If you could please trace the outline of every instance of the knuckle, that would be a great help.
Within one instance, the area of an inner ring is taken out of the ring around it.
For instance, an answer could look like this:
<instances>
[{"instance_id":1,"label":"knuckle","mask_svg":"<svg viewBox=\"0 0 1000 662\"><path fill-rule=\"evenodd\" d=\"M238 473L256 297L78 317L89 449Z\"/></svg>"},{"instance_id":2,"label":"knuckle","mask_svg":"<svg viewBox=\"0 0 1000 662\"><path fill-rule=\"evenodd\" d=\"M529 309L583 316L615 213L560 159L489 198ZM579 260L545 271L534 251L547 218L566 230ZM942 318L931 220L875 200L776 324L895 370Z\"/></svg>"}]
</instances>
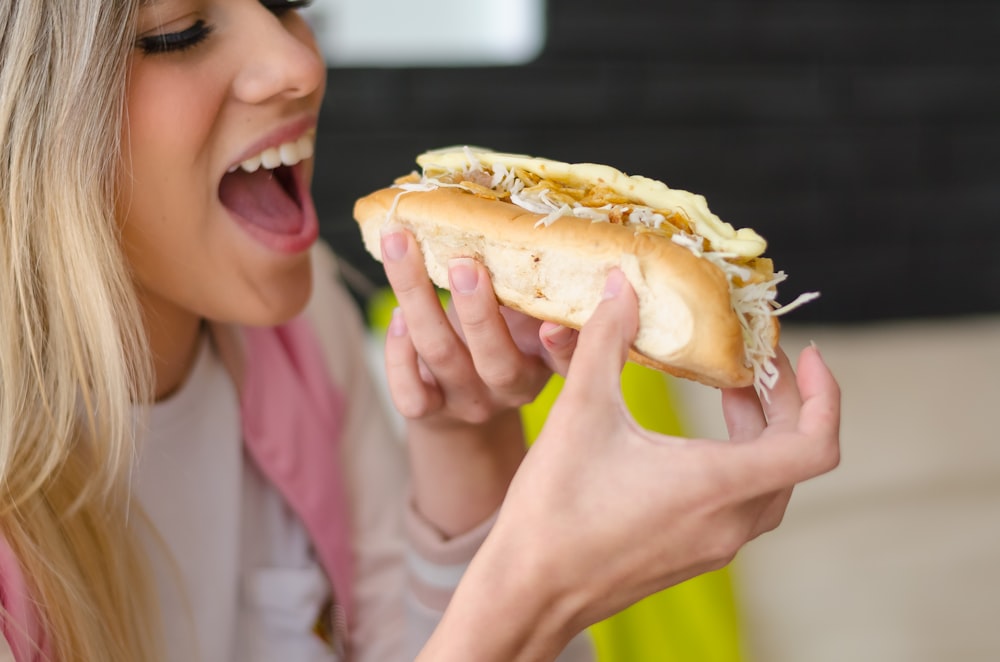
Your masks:
<instances>
[{"instance_id":1,"label":"knuckle","mask_svg":"<svg viewBox=\"0 0 1000 662\"><path fill-rule=\"evenodd\" d=\"M760 530L757 535L773 531L779 527L783 520L785 511L783 509L773 513L769 514L763 518L760 524Z\"/></svg>"},{"instance_id":2,"label":"knuckle","mask_svg":"<svg viewBox=\"0 0 1000 662\"><path fill-rule=\"evenodd\" d=\"M393 399L394 405L401 416L408 419L418 419L426 416L429 412L429 408L427 399L423 397L419 397L413 392L404 394L394 394Z\"/></svg>"},{"instance_id":3,"label":"knuckle","mask_svg":"<svg viewBox=\"0 0 1000 662\"><path fill-rule=\"evenodd\" d=\"M814 465L812 468L814 475L820 475L829 472L839 466L841 459L840 447L838 438L834 436L825 441L815 454L813 459Z\"/></svg>"},{"instance_id":4,"label":"knuckle","mask_svg":"<svg viewBox=\"0 0 1000 662\"><path fill-rule=\"evenodd\" d=\"M729 565L735 558L737 550L721 550L717 553L712 555L706 565L710 571L719 570Z\"/></svg>"},{"instance_id":5,"label":"knuckle","mask_svg":"<svg viewBox=\"0 0 1000 662\"><path fill-rule=\"evenodd\" d=\"M709 553L709 563L717 569L724 567L733 561L740 549L744 546L748 539L744 525L740 524L722 528L718 533Z\"/></svg>"},{"instance_id":6,"label":"knuckle","mask_svg":"<svg viewBox=\"0 0 1000 662\"><path fill-rule=\"evenodd\" d=\"M510 362L503 362L503 363L487 367L482 370L480 374L481 378L488 386L494 390L503 391L510 391L514 390L519 386L521 379L521 372L519 367Z\"/></svg>"},{"instance_id":7,"label":"knuckle","mask_svg":"<svg viewBox=\"0 0 1000 662\"><path fill-rule=\"evenodd\" d=\"M839 466L841 459L841 455L839 442L833 441L828 444L824 460L825 460L825 466L827 471L832 470Z\"/></svg>"},{"instance_id":8,"label":"knuckle","mask_svg":"<svg viewBox=\"0 0 1000 662\"><path fill-rule=\"evenodd\" d=\"M468 423L477 425L487 423L493 416L493 408L490 403L483 399L478 398L469 402L462 409L464 420Z\"/></svg>"},{"instance_id":9,"label":"knuckle","mask_svg":"<svg viewBox=\"0 0 1000 662\"><path fill-rule=\"evenodd\" d=\"M396 266L388 265L385 270L387 278L397 299L402 301L411 297L423 287L423 283L411 274L410 271L401 266Z\"/></svg>"},{"instance_id":10,"label":"knuckle","mask_svg":"<svg viewBox=\"0 0 1000 662\"><path fill-rule=\"evenodd\" d=\"M488 316L480 307L468 302L465 305L455 304L455 310L464 331L467 334L488 332L493 326L493 319Z\"/></svg>"},{"instance_id":11,"label":"knuckle","mask_svg":"<svg viewBox=\"0 0 1000 662\"><path fill-rule=\"evenodd\" d=\"M455 356L457 351L456 342L448 338L443 337L439 337L423 342L419 350L419 353L424 362L430 365L441 365L445 364Z\"/></svg>"}]
</instances>

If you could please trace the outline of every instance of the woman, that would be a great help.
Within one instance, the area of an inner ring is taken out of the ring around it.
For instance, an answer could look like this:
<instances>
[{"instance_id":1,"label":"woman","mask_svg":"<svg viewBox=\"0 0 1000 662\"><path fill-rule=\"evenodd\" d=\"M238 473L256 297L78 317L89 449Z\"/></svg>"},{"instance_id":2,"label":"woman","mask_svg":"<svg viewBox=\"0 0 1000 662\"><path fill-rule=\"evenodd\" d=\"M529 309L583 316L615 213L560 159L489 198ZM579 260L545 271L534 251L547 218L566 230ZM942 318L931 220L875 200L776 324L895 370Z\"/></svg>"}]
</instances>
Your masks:
<instances>
[{"instance_id":1,"label":"woman","mask_svg":"<svg viewBox=\"0 0 1000 662\"><path fill-rule=\"evenodd\" d=\"M388 231L383 241L387 273L401 303L386 342L387 376L395 405L406 418L407 466L363 368L361 327L336 279L336 264L316 241L319 227L309 193L315 128L326 71L295 0L0 0L0 244L5 279L0 290L0 590L5 638L17 660L296 659L404 659L463 660L554 659L585 626L654 591L725 563L744 542L779 523L793 485L836 465L839 398L835 381L813 348L800 356L798 379L781 355L782 380L763 406L751 390L724 392L724 409L735 443L660 438L637 429L621 407L617 379L636 326L636 299L618 272L610 274L605 300L583 333L519 320L510 332L481 266L467 259L451 265L456 326L447 323L408 234ZM566 388L527 458L516 407L533 398L550 374L547 364L568 373Z\"/></svg>"}]
</instances>

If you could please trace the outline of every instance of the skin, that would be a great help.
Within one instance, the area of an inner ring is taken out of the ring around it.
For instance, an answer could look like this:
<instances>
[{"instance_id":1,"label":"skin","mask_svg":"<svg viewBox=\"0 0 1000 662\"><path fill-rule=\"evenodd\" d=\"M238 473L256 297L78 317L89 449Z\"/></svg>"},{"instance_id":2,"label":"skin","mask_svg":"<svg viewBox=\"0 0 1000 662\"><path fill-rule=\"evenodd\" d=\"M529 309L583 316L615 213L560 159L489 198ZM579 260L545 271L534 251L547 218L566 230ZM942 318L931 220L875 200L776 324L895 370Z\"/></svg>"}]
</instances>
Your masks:
<instances>
[{"instance_id":1,"label":"skin","mask_svg":"<svg viewBox=\"0 0 1000 662\"><path fill-rule=\"evenodd\" d=\"M721 392L730 441L667 437L641 429L627 413L620 391L620 373L638 324L637 299L619 271L609 276L605 299L582 331L562 392L544 428L513 481L496 525L464 576L442 622L417 660L444 662L474 659L486 662L552 660L575 633L650 594L729 563L743 544L779 525L795 484L829 471L839 464L840 390L815 347L806 348L799 357L799 375L780 350L777 362L781 376L768 401L762 401L751 388Z\"/></svg>"},{"instance_id":2,"label":"skin","mask_svg":"<svg viewBox=\"0 0 1000 662\"><path fill-rule=\"evenodd\" d=\"M470 259L458 259L449 264L452 316L439 305L437 295L426 274L418 247L410 233L392 232L383 236L382 246L386 273L400 304L387 332L386 363L389 389L398 410L407 418L416 493L421 496L421 512L437 525L443 535L452 536L472 528L492 513L502 500L526 450L518 407L533 400L545 385L552 372L550 364L568 362L574 348L576 332L562 334L557 342L539 340L552 335L554 327L501 308L497 303L485 267Z\"/></svg>"},{"instance_id":3,"label":"skin","mask_svg":"<svg viewBox=\"0 0 1000 662\"><path fill-rule=\"evenodd\" d=\"M258 0L153 0L141 8L138 31L140 38L184 31L202 19L214 29L204 41L179 53L133 53L127 95L128 128L124 140L129 176L123 187L122 232L126 254L132 266L154 357L157 398L167 397L181 385L192 367L204 320L257 325L281 324L302 310L311 292L309 247L290 252L263 245L244 230L220 201L217 190L224 173L262 139L293 126L300 133L315 125L325 85L325 66L309 27L295 10L275 15ZM470 325L464 334L472 347L491 347L504 338L503 350L476 361L443 312L419 261L405 255L386 269L415 333L398 333L405 326L400 315L387 348L389 382L400 408L411 420L408 430L415 507L448 537L470 529L496 510L525 450L516 407L534 397L552 371L536 356L522 353L508 331L487 281L456 297L456 308ZM522 344L538 347L538 323L520 324ZM312 158L299 165L307 182L312 176ZM460 273L482 269L466 264L457 266ZM415 355L423 356L419 373ZM430 373L433 386L423 383Z\"/></svg>"},{"instance_id":4,"label":"skin","mask_svg":"<svg viewBox=\"0 0 1000 662\"><path fill-rule=\"evenodd\" d=\"M131 178L125 185L123 235L127 256L134 270L155 358L158 397L176 390L191 367L202 319L253 324L276 324L287 320L304 307L311 289L309 252L285 253L267 249L236 224L218 198L218 183L234 161L257 141L289 125L313 126L316 122L325 84L325 66L305 21L293 10L277 16L254 0L155 0L141 8L138 31L140 37L184 30L200 18L215 28L205 41L180 53L146 54L136 49L132 58L127 96L128 119L125 146ZM311 159L302 166L311 178Z\"/></svg>"},{"instance_id":5,"label":"skin","mask_svg":"<svg viewBox=\"0 0 1000 662\"><path fill-rule=\"evenodd\" d=\"M836 382L814 347L801 353L798 376L783 353L777 358L781 377L768 403L750 389L722 391L730 441L671 438L643 431L628 414L620 392L620 374L639 319L636 298L619 271L610 272L604 300L581 333L513 315L498 306L484 268L469 258L451 263L452 309L441 308L411 235L395 229L383 237L384 268L401 306L389 328L385 351L388 388L407 425L415 507L446 537L467 531L502 506L495 526L471 565L420 660L551 660L579 630L651 593L727 563L744 543L779 524L795 484L832 469L839 461L840 392ZM151 0L141 10L139 36L185 30L201 19L215 28L205 41L180 53L147 54L137 50L131 62L124 143L129 176L122 184L122 232L154 353L157 396L166 397L180 386L191 368L204 320L257 324L280 324L302 310L311 290L308 247L282 251L249 235L218 200L219 179L256 144L276 132L303 131L316 122L326 70L307 26L294 11L276 16L256 0ZM537 395L555 367L567 381L537 442L526 456L517 408ZM311 159L300 166L306 182L311 176Z\"/></svg>"}]
</instances>

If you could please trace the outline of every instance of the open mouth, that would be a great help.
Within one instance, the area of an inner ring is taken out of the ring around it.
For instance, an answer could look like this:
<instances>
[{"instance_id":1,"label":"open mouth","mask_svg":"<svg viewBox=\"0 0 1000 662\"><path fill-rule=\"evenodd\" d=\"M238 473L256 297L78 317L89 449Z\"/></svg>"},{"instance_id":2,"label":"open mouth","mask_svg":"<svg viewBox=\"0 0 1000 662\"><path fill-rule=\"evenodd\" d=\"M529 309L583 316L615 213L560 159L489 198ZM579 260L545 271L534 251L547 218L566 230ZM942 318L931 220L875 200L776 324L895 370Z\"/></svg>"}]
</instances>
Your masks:
<instances>
[{"instance_id":1,"label":"open mouth","mask_svg":"<svg viewBox=\"0 0 1000 662\"><path fill-rule=\"evenodd\" d=\"M301 230L303 217L294 176L290 167L281 166L272 170L260 169L255 172L249 173L241 169L225 175L220 183L219 196L222 204L232 212L251 224L265 230L278 234L294 234Z\"/></svg>"},{"instance_id":2,"label":"open mouth","mask_svg":"<svg viewBox=\"0 0 1000 662\"><path fill-rule=\"evenodd\" d=\"M262 154L247 160L224 175L219 186L219 199L227 209L247 223L266 232L279 235L294 235L302 232L306 222L301 191L302 181L298 165L302 160L312 156L312 135L307 135L297 141L266 150Z\"/></svg>"}]
</instances>

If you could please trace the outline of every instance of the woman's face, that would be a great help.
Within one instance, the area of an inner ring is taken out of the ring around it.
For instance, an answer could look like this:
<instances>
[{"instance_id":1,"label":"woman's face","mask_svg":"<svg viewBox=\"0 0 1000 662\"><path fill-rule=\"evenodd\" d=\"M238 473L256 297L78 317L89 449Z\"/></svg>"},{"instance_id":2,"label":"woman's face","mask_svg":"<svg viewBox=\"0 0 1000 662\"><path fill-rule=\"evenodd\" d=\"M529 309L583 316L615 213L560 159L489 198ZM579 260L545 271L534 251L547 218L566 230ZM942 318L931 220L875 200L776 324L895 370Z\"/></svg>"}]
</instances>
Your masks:
<instances>
[{"instance_id":1,"label":"woman's face","mask_svg":"<svg viewBox=\"0 0 1000 662\"><path fill-rule=\"evenodd\" d=\"M296 314L307 300L311 287L308 249L318 236L318 222L309 190L313 167L312 152L317 118L325 81L325 66L307 25L296 10L302 0L143 0L139 14L138 39L131 60L124 141L125 175L121 205L124 247L136 278L141 301L149 322L167 327L193 317L250 324L277 324Z\"/></svg>"}]
</instances>

